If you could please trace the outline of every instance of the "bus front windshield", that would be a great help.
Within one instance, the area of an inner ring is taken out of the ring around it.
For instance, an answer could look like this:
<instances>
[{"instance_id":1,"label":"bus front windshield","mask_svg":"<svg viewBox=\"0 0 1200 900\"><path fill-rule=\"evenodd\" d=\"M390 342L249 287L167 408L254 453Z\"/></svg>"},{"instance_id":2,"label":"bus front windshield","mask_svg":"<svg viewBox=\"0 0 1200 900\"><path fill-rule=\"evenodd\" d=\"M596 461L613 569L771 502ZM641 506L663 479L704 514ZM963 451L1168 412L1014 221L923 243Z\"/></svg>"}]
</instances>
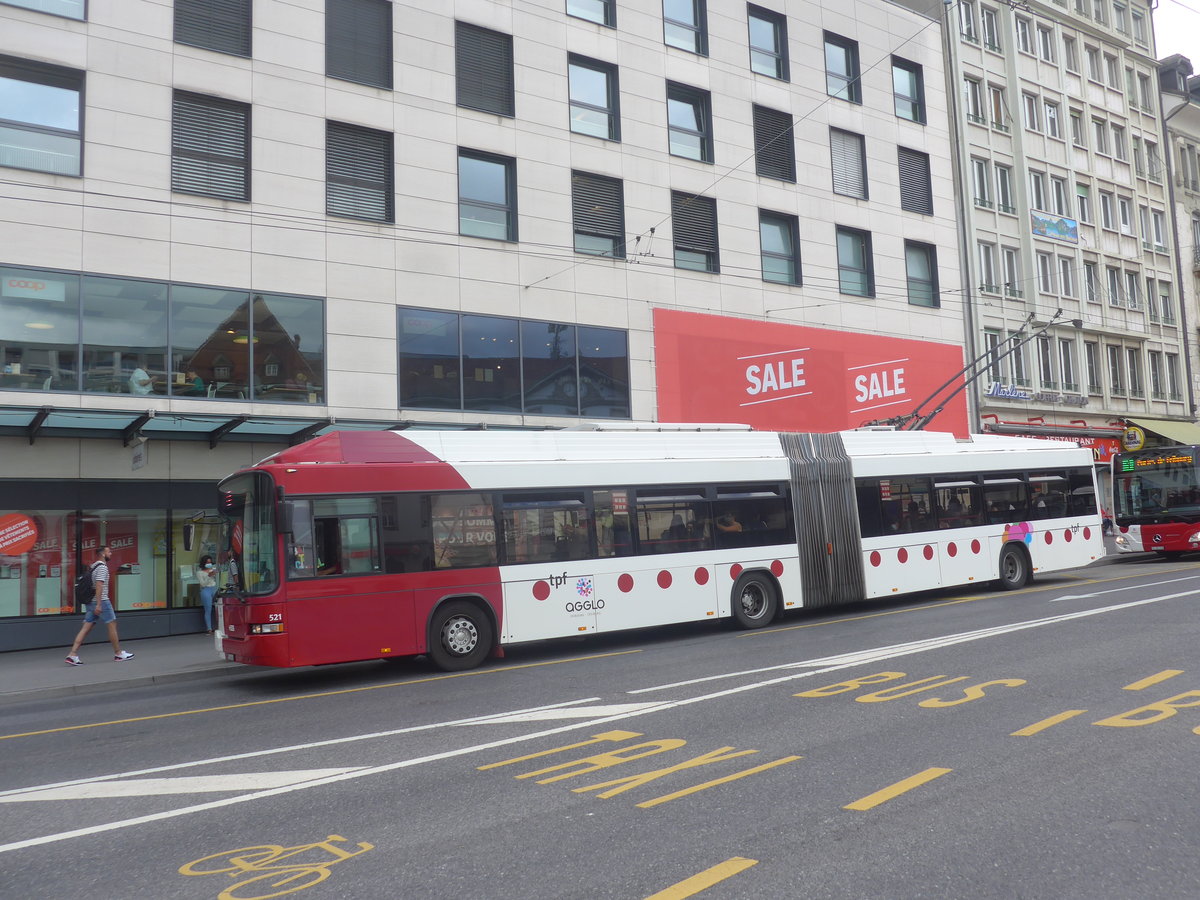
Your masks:
<instances>
[{"instance_id":1,"label":"bus front windshield","mask_svg":"<svg viewBox=\"0 0 1200 900\"><path fill-rule=\"evenodd\" d=\"M1127 457L1117 460L1117 469L1114 480L1117 519L1133 523L1139 521L1200 520L1200 488L1197 481L1197 469L1191 453L1152 459Z\"/></svg>"},{"instance_id":2,"label":"bus front windshield","mask_svg":"<svg viewBox=\"0 0 1200 900\"><path fill-rule=\"evenodd\" d=\"M247 595L266 595L278 588L274 494L271 479L265 473L245 473L231 477L220 484L221 515L225 518L228 583L234 590Z\"/></svg>"}]
</instances>

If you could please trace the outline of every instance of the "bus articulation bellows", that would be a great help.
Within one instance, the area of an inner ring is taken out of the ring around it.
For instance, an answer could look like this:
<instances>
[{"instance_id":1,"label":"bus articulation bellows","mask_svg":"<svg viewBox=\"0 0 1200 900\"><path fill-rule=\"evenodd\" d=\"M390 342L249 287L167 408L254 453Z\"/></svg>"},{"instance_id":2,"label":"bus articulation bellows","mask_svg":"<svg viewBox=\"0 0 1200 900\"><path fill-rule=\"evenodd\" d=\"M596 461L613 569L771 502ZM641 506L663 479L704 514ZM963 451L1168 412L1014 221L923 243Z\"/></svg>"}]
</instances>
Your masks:
<instances>
[{"instance_id":1,"label":"bus articulation bellows","mask_svg":"<svg viewBox=\"0 0 1200 900\"><path fill-rule=\"evenodd\" d=\"M222 592L223 650L229 659L259 666L301 666L427 654L443 670L469 669L511 643L709 619L731 619L744 629L766 626L783 610L831 606L948 586L994 581L1007 590L1021 587L1035 573L1082 566L1104 555L1091 454L1072 445L1019 438L868 430L821 434L660 428L664 430L450 431L333 432L281 452L221 482L221 508L228 521L227 583Z\"/></svg>"}]
</instances>

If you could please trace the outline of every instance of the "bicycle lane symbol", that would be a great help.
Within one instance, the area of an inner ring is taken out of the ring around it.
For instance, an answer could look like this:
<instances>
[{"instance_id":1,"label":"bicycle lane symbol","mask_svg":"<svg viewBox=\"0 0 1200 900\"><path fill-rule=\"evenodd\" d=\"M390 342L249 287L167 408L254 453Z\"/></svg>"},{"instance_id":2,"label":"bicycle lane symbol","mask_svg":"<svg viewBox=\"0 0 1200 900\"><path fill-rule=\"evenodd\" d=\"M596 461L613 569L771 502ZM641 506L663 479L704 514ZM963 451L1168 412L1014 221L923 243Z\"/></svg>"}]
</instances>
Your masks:
<instances>
[{"instance_id":1,"label":"bicycle lane symbol","mask_svg":"<svg viewBox=\"0 0 1200 900\"><path fill-rule=\"evenodd\" d=\"M225 874L238 881L218 894L218 900L267 900L303 890L320 883L330 876L332 866L373 849L373 844L360 841L354 851L335 845L349 840L339 835L330 835L323 841L289 847L278 845L259 845L213 854L187 863L179 868L179 873L188 876L218 875ZM247 889L258 891L265 889L270 893L249 893Z\"/></svg>"}]
</instances>

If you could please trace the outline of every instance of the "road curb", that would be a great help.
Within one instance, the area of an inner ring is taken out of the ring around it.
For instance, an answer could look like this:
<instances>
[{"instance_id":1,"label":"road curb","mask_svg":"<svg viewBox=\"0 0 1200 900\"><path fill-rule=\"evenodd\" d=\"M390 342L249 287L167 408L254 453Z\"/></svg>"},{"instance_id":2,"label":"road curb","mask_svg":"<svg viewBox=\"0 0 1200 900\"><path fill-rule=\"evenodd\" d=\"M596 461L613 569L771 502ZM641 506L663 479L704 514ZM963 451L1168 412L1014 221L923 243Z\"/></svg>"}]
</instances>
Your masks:
<instances>
[{"instance_id":1,"label":"road curb","mask_svg":"<svg viewBox=\"0 0 1200 900\"><path fill-rule=\"evenodd\" d=\"M206 669L171 673L166 673L114 680L100 683L92 682L83 684L44 688L36 688L6 692L0 690L0 706L31 700L87 695L108 692L117 689L201 680L227 673L242 671L249 674L249 670L239 664L221 661Z\"/></svg>"}]
</instances>

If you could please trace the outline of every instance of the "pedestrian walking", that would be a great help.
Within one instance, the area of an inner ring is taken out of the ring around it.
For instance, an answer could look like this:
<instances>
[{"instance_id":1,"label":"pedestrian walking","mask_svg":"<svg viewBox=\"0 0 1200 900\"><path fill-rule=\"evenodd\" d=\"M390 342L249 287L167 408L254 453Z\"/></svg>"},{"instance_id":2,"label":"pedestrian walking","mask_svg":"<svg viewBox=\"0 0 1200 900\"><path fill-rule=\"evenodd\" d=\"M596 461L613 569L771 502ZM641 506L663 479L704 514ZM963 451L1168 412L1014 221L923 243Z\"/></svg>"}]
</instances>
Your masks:
<instances>
[{"instance_id":1,"label":"pedestrian walking","mask_svg":"<svg viewBox=\"0 0 1200 900\"><path fill-rule=\"evenodd\" d=\"M108 561L113 553L108 545L103 545L96 550L97 560L92 564L91 571L94 594L92 600L88 602L83 624L74 641L66 660L66 664L77 666L83 664L78 655L78 650L95 623L100 621L107 625L108 637L114 651L116 662L132 658L134 653L120 649L115 613L109 595L110 575Z\"/></svg>"}]
</instances>

